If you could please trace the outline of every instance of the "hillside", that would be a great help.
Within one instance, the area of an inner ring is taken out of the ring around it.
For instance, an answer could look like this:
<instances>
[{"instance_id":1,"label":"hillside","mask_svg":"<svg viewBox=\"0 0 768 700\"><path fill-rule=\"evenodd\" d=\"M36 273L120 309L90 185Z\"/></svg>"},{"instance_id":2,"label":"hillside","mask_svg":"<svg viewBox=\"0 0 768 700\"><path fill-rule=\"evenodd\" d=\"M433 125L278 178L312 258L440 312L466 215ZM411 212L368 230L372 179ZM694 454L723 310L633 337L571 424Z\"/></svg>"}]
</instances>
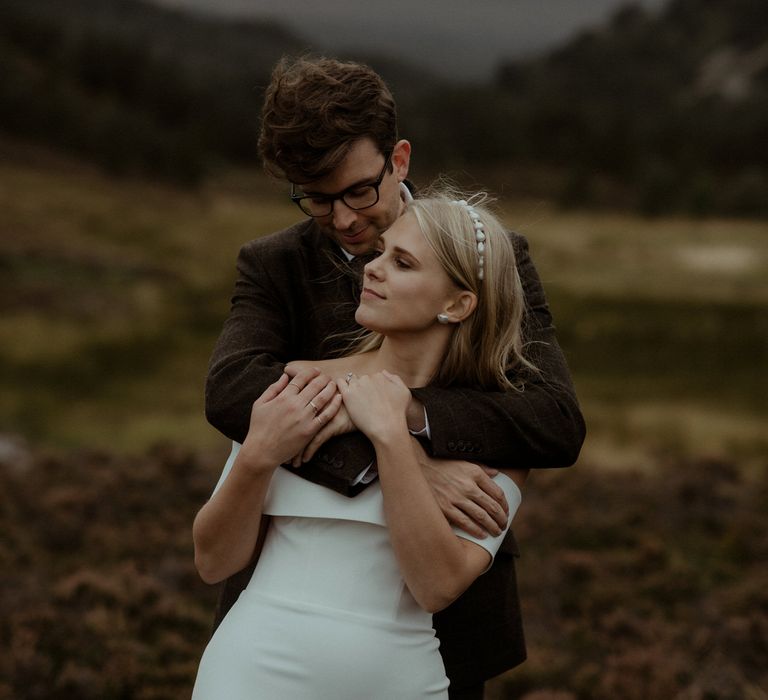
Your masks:
<instances>
[{"instance_id":1,"label":"hillside","mask_svg":"<svg viewBox=\"0 0 768 700\"><path fill-rule=\"evenodd\" d=\"M768 142L768 5L760 0L671 0L663 12L655 16L632 4L617 14L609 25L584 34L546 57L527 63L511 64L500 67L497 84L507 97L511 131L525 136L519 140L503 139L500 146L510 158L528 158L568 167L561 191L562 201L574 204L604 203L608 197L626 200L651 214L680 208L700 214L726 211L743 215L768 213L768 149L760 145Z\"/></svg>"},{"instance_id":2,"label":"hillside","mask_svg":"<svg viewBox=\"0 0 768 700\"><path fill-rule=\"evenodd\" d=\"M441 81L390 56L353 56L369 62L390 81L400 105L401 133L415 143L415 167L425 174L448 170L462 180L477 178L487 186L511 195L555 199L561 206L641 210L645 215L681 211L699 215L768 216L768 151L758 146L768 141L768 8L762 0L671 0L659 14L629 4L606 26L587 32L544 57L500 66L494 84L466 86ZM0 59L6 68L0 75L0 133L63 149L97 163L112 173L142 174L188 184L200 183L215 170L240 165L257 166L255 147L261 92L276 58L312 47L272 22L235 22L163 9L140 0L8 0L0 11Z\"/></svg>"},{"instance_id":3,"label":"hillside","mask_svg":"<svg viewBox=\"0 0 768 700\"><path fill-rule=\"evenodd\" d=\"M0 82L0 124L3 132L76 153L116 173L143 173L183 182L197 182L215 161L254 162L255 119L271 65L284 53L302 51L304 44L278 26L268 23L214 22L130 0L76 0L64 4L50 0L14 0L4 3L0 20L0 59L5 67Z\"/></svg>"},{"instance_id":4,"label":"hillside","mask_svg":"<svg viewBox=\"0 0 768 700\"><path fill-rule=\"evenodd\" d=\"M0 11L0 61L5 68L0 75L0 133L55 147L96 162L112 174L143 174L184 184L196 184L219 165L256 165L255 144L262 93L274 64L282 55L308 51L307 43L272 21L235 21L165 9L142 0L73 0L64 4L53 0L8 0ZM428 81L427 75L391 58L367 57L396 85L408 80Z\"/></svg>"}]
</instances>

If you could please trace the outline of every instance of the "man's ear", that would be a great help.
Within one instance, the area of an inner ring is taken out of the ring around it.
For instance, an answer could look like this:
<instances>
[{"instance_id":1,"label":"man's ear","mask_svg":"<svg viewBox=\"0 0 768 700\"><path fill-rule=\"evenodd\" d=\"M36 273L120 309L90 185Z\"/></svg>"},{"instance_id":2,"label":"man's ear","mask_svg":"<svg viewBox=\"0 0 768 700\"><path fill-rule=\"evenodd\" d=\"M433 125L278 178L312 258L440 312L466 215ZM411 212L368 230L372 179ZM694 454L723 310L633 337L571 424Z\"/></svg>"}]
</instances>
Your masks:
<instances>
[{"instance_id":1,"label":"man's ear","mask_svg":"<svg viewBox=\"0 0 768 700\"><path fill-rule=\"evenodd\" d=\"M402 139L394 146L392 153L391 160L394 170L399 182L401 182L406 179L408 174L411 154L411 145L409 141Z\"/></svg>"},{"instance_id":2,"label":"man's ear","mask_svg":"<svg viewBox=\"0 0 768 700\"><path fill-rule=\"evenodd\" d=\"M463 321L473 313L477 305L477 297L473 292L466 290L461 290L444 309L444 313L448 316L451 322L457 323Z\"/></svg>"}]
</instances>

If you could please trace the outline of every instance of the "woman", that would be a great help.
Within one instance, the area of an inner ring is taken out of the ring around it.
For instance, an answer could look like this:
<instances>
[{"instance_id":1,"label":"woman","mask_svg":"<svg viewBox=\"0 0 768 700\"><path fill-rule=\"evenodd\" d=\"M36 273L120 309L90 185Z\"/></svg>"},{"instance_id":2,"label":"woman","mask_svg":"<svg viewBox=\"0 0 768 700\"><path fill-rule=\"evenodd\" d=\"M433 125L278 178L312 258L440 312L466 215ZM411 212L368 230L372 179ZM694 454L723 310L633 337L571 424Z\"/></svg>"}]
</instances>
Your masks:
<instances>
[{"instance_id":1,"label":"woman","mask_svg":"<svg viewBox=\"0 0 768 700\"><path fill-rule=\"evenodd\" d=\"M499 221L483 206L439 195L411 202L402 216L379 238L379 255L366 266L363 291L355 320L371 332L349 357L313 363L294 363L292 379L286 373L254 403L249 432L242 446L235 446L213 495L197 515L194 526L195 562L205 582L215 583L240 570L252 560L261 534L266 538L250 584L215 633L201 661L193 697L240 699L446 698L448 685L431 624L431 614L447 606L489 567L505 533L479 541L449 526L423 477L405 419L411 388L433 383L474 385L490 390L518 390L508 378L509 369L532 370L521 354L523 296L511 243ZM355 426L369 437L376 450L379 480L352 500L276 468L299 454L315 433L339 411L342 404ZM508 524L521 498L513 480L497 475L511 509Z\"/></svg>"}]
</instances>

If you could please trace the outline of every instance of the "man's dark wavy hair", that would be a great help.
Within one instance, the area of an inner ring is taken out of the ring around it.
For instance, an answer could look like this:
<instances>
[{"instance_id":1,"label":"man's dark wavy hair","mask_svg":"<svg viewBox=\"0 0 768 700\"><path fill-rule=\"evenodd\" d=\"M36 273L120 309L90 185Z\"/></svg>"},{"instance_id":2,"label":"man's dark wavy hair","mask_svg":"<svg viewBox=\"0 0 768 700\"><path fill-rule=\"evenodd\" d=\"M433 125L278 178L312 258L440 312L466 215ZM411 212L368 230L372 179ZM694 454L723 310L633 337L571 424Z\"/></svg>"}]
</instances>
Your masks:
<instances>
[{"instance_id":1,"label":"man's dark wavy hair","mask_svg":"<svg viewBox=\"0 0 768 700\"><path fill-rule=\"evenodd\" d=\"M259 150L265 169L274 176L298 184L314 181L328 174L342 162L354 142L365 137L372 139L382 153L389 153L397 141L397 118L395 101L387 85L379 75L366 65L326 58L301 57L291 58L285 57L274 68L263 106Z\"/></svg>"}]
</instances>

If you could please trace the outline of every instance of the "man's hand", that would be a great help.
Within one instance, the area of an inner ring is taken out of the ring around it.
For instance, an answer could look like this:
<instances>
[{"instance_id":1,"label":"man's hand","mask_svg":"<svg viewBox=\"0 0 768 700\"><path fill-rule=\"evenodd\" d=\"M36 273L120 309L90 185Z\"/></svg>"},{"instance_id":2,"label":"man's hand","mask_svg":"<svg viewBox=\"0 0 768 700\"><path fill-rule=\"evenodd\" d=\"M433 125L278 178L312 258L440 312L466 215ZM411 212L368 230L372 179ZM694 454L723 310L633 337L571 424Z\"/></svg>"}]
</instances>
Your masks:
<instances>
[{"instance_id":1,"label":"man's hand","mask_svg":"<svg viewBox=\"0 0 768 700\"><path fill-rule=\"evenodd\" d=\"M423 404L416 398L412 396L406 410L406 418L409 430L415 433L420 433L426 427L425 416L426 416Z\"/></svg>"},{"instance_id":2,"label":"man's hand","mask_svg":"<svg viewBox=\"0 0 768 700\"><path fill-rule=\"evenodd\" d=\"M500 534L507 521L509 510L503 490L491 479L498 471L465 461L441 459L435 459L426 454L420 444L414 439L418 446L417 452L423 473L431 488L441 509L449 523L478 538L484 538L489 534L493 536Z\"/></svg>"}]
</instances>

